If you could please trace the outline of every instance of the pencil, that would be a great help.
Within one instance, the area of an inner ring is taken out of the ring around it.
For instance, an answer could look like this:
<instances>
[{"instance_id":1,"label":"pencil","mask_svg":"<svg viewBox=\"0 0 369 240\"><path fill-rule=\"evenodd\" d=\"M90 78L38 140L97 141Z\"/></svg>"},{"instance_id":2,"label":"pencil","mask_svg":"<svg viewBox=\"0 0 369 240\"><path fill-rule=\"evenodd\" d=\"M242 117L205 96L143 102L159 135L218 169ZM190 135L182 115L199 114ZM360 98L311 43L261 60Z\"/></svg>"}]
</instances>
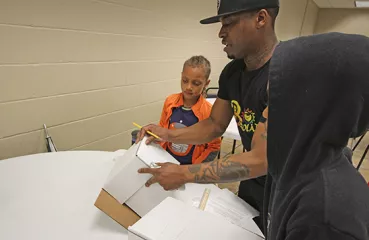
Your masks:
<instances>
[{"instance_id":1,"label":"pencil","mask_svg":"<svg viewBox=\"0 0 369 240\"><path fill-rule=\"evenodd\" d=\"M160 137L150 131L146 131L147 133L154 137L158 139L160 139ZM143 127L138 124L134 122L133 121L133 125L140 129L143 129L141 128Z\"/></svg>"}]
</instances>

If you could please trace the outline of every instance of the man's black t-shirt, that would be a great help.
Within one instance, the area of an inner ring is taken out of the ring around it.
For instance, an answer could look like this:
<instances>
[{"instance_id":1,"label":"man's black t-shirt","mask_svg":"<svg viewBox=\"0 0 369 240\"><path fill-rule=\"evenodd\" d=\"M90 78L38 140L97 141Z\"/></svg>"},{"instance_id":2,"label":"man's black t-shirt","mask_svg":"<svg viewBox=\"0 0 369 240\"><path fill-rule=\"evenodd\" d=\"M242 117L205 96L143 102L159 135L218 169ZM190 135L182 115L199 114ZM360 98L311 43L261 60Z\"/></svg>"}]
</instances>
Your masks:
<instances>
[{"instance_id":1,"label":"man's black t-shirt","mask_svg":"<svg viewBox=\"0 0 369 240\"><path fill-rule=\"evenodd\" d=\"M257 125L262 114L267 105L267 85L268 79L269 61L262 67L253 71L247 71L243 60L233 60L225 67L220 76L219 85L218 97L225 100L230 101L238 127L244 148L248 151L250 151L252 138ZM255 208L260 211L262 210L264 193L265 176L241 182L238 196Z\"/></svg>"},{"instance_id":2,"label":"man's black t-shirt","mask_svg":"<svg viewBox=\"0 0 369 240\"><path fill-rule=\"evenodd\" d=\"M258 122L263 112L267 105L267 92L266 92L268 77L269 61L262 67L253 71L247 71L243 60L234 60L225 67L220 76L219 85L218 97L222 99L230 101L234 112L234 116L236 120L243 145L249 152L251 148L251 141Z\"/></svg>"}]
</instances>

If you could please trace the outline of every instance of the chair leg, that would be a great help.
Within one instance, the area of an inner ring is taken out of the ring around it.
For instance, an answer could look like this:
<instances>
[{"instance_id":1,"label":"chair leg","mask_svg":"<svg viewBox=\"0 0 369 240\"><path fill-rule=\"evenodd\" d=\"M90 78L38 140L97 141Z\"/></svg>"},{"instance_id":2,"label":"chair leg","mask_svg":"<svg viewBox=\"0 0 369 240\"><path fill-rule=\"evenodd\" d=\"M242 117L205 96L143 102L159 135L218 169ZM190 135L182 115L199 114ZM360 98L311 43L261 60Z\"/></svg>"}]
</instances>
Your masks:
<instances>
[{"instance_id":1,"label":"chair leg","mask_svg":"<svg viewBox=\"0 0 369 240\"><path fill-rule=\"evenodd\" d=\"M360 138L356 144L355 145L353 149L352 150L352 151L356 151L355 150L365 136L367 132L365 132Z\"/></svg>"},{"instance_id":2,"label":"chair leg","mask_svg":"<svg viewBox=\"0 0 369 240\"><path fill-rule=\"evenodd\" d=\"M233 141L232 154L236 153L235 152L236 144L236 140Z\"/></svg>"},{"instance_id":3,"label":"chair leg","mask_svg":"<svg viewBox=\"0 0 369 240\"><path fill-rule=\"evenodd\" d=\"M220 147L218 157L216 158L220 159L221 149ZM221 142L222 144L223 137L221 137Z\"/></svg>"},{"instance_id":4,"label":"chair leg","mask_svg":"<svg viewBox=\"0 0 369 240\"><path fill-rule=\"evenodd\" d=\"M368 151L369 151L369 145L368 145L364 152L364 153L361 158L361 159L358 164L357 166L357 170L359 170L366 156Z\"/></svg>"}]
</instances>

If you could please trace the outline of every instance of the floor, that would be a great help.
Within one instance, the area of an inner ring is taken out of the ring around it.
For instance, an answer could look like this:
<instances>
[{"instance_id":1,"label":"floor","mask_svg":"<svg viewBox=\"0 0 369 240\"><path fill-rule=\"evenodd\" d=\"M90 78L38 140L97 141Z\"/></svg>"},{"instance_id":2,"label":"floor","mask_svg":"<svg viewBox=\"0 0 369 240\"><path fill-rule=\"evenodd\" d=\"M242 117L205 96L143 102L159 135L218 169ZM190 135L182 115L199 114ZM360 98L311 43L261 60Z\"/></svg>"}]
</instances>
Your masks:
<instances>
[{"instance_id":1,"label":"floor","mask_svg":"<svg viewBox=\"0 0 369 240\"><path fill-rule=\"evenodd\" d=\"M369 143L369 132L363 139L354 152L353 159L354 166L358 166L357 165L361 158L365 150ZM221 157L224 157L232 153L233 140L224 138L222 142L221 151ZM368 152L360 168L360 172L366 180L368 183L369 181L369 152ZM219 184L217 185L221 188L227 188L231 191L235 193L237 193L238 190L239 182L234 182L236 183ZM236 149L235 153L242 153L242 146L241 142L237 141L236 145ZM352 142L354 140L350 140L348 145L349 147L354 146L355 142L356 141Z\"/></svg>"}]
</instances>

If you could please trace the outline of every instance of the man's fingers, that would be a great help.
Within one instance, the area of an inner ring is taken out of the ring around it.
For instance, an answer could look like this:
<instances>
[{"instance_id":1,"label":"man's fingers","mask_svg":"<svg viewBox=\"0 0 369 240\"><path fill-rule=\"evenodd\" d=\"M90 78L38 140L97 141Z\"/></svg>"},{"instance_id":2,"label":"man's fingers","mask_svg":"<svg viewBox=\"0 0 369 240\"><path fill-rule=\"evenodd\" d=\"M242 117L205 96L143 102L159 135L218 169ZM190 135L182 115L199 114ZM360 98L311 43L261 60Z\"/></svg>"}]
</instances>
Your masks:
<instances>
[{"instance_id":1,"label":"man's fingers","mask_svg":"<svg viewBox=\"0 0 369 240\"><path fill-rule=\"evenodd\" d=\"M159 143L163 142L163 139L161 138L154 138L153 142L154 140L154 142L159 144Z\"/></svg>"},{"instance_id":2,"label":"man's fingers","mask_svg":"<svg viewBox=\"0 0 369 240\"><path fill-rule=\"evenodd\" d=\"M157 162L159 163L155 163L156 165L162 167L169 164L170 163L163 163Z\"/></svg>"},{"instance_id":3,"label":"man's fingers","mask_svg":"<svg viewBox=\"0 0 369 240\"><path fill-rule=\"evenodd\" d=\"M141 142L141 134L142 130L141 130L137 133L136 138L135 144L136 143L137 144L140 140Z\"/></svg>"},{"instance_id":4,"label":"man's fingers","mask_svg":"<svg viewBox=\"0 0 369 240\"><path fill-rule=\"evenodd\" d=\"M142 168L138 170L138 173L151 174L153 175L158 173L160 169L152 168Z\"/></svg>"},{"instance_id":5,"label":"man's fingers","mask_svg":"<svg viewBox=\"0 0 369 240\"><path fill-rule=\"evenodd\" d=\"M137 143L143 139L146 135L149 136L148 141L147 139L146 144L149 144L154 141L157 142L163 141L161 139L157 139L152 136L150 136L147 132L152 130L155 126L154 124L150 124L146 126L145 126L141 129L137 135L136 139L136 143Z\"/></svg>"},{"instance_id":6,"label":"man's fingers","mask_svg":"<svg viewBox=\"0 0 369 240\"><path fill-rule=\"evenodd\" d=\"M152 136L148 137L148 139L146 141L147 146L148 145L154 141L157 140L153 137Z\"/></svg>"},{"instance_id":7,"label":"man's fingers","mask_svg":"<svg viewBox=\"0 0 369 240\"><path fill-rule=\"evenodd\" d=\"M145 186L148 187L155 183L157 183L157 181L154 175L153 177L152 177L146 182Z\"/></svg>"},{"instance_id":8,"label":"man's fingers","mask_svg":"<svg viewBox=\"0 0 369 240\"><path fill-rule=\"evenodd\" d=\"M143 129L141 129L138 133L136 139L136 143L137 143L143 139L145 135L146 131Z\"/></svg>"}]
</instances>

